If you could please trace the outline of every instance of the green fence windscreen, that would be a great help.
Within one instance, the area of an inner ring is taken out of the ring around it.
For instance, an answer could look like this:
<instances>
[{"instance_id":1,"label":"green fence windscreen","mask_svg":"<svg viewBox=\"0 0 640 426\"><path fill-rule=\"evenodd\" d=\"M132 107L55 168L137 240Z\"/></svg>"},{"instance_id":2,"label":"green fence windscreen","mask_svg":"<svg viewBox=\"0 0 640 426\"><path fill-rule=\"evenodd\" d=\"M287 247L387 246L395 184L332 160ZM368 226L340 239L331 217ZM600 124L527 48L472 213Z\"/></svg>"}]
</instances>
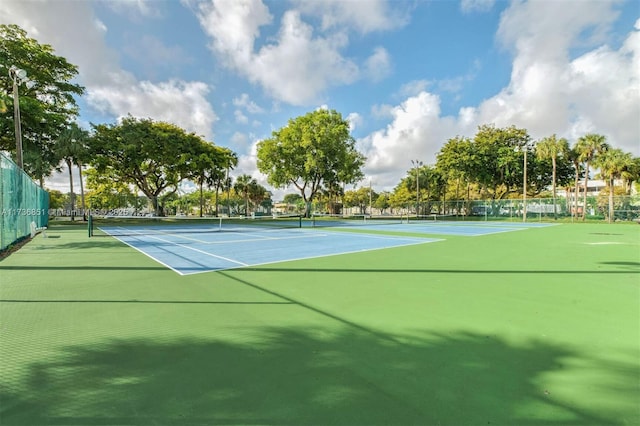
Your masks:
<instances>
[{"instance_id":1,"label":"green fence windscreen","mask_svg":"<svg viewBox=\"0 0 640 426\"><path fill-rule=\"evenodd\" d=\"M23 171L12 161L0 152L0 251L5 249L15 242L31 234L31 222L35 224L39 228L48 226L48 217L49 197L48 192L41 188Z\"/></svg>"}]
</instances>

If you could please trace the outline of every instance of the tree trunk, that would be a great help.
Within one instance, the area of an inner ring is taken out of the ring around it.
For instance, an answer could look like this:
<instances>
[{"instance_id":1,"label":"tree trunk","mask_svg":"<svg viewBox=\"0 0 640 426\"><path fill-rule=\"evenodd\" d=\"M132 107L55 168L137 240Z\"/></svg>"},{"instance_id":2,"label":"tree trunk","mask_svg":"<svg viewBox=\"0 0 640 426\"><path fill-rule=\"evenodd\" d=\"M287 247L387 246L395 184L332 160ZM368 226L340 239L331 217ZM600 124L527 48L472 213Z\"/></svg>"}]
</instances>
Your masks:
<instances>
[{"instance_id":1,"label":"tree trunk","mask_svg":"<svg viewBox=\"0 0 640 426\"><path fill-rule=\"evenodd\" d=\"M152 207L156 216L161 216L160 212L160 208L157 195L152 195L151 197Z\"/></svg>"}]
</instances>

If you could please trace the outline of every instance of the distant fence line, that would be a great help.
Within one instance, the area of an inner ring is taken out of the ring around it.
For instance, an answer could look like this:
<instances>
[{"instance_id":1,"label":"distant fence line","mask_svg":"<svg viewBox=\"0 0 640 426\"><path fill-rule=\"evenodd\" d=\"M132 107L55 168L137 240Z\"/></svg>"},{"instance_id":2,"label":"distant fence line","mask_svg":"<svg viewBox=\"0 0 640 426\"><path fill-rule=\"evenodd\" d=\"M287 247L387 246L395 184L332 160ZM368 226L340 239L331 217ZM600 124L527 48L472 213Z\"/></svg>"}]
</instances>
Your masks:
<instances>
[{"instance_id":1,"label":"distant fence line","mask_svg":"<svg viewBox=\"0 0 640 426\"><path fill-rule=\"evenodd\" d=\"M442 214L491 220L498 220L524 218L525 202L521 199L487 200L469 200L421 201L418 207L415 202L410 202L400 207L381 209L369 205L357 207L346 207L341 209L341 213L348 214L400 215L405 214ZM574 198L557 197L554 209L553 198L527 198L526 203L527 218L542 219L581 217L584 209L586 217L592 220L607 220L608 210L608 198L605 194L598 196L588 196L585 208L582 197L578 199L577 208ZM114 216L143 216L153 214L148 208L121 205L113 208L100 208L74 209L64 208L48 209L49 217L85 217L89 215ZM614 196L614 219L620 221L640 219L640 195L632 196ZM290 205L285 209L280 205L278 210L262 209L261 213L270 214L274 211L283 212L294 212L300 206ZM314 202L311 209L312 212L327 212L326 203ZM219 212L225 213L224 203L219 203ZM182 210L182 213L193 214L199 213L195 207L192 212Z\"/></svg>"},{"instance_id":2,"label":"distant fence line","mask_svg":"<svg viewBox=\"0 0 640 426\"><path fill-rule=\"evenodd\" d=\"M584 211L585 217L594 220L606 220L609 212L609 198L605 195L587 197L586 207L582 198L578 198L577 207L574 198L557 197L554 210L554 203L552 198L529 198L525 201L521 199L456 200L438 201L421 201L418 206L415 201L407 203L400 207L391 207L384 209L380 209L373 206L348 207L343 209L344 214L364 213L377 215L382 214L396 215L401 214L419 214L423 215L438 214L480 218L491 220L524 218L526 209L526 218L543 219L582 217ZM640 195L632 196L614 196L614 221L640 220ZM313 209L322 210L321 204L317 203Z\"/></svg>"}]
</instances>

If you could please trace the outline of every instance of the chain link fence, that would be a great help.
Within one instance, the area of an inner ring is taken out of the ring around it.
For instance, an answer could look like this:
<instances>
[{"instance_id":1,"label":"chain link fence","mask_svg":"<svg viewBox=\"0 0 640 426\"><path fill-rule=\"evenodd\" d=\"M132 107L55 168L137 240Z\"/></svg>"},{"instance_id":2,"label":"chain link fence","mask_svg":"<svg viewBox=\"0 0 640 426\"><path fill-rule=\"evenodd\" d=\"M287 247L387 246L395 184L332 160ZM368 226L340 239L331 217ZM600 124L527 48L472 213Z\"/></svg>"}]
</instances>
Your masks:
<instances>
[{"instance_id":1,"label":"chain link fence","mask_svg":"<svg viewBox=\"0 0 640 426\"><path fill-rule=\"evenodd\" d=\"M49 197L48 192L41 188L22 170L11 160L1 153L0 155L0 251L4 250L14 243L30 235L32 231L32 223L38 228L45 228L48 224L48 215Z\"/></svg>"}]
</instances>

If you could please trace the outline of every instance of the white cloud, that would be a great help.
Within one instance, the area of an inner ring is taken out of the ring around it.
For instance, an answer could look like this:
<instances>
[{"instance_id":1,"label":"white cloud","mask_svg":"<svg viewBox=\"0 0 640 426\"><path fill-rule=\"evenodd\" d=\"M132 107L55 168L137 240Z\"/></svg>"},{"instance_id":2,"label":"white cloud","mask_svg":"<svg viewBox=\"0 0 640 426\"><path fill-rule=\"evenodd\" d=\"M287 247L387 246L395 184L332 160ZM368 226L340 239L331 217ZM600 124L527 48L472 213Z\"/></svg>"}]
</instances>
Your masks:
<instances>
[{"instance_id":1,"label":"white cloud","mask_svg":"<svg viewBox=\"0 0 640 426\"><path fill-rule=\"evenodd\" d=\"M410 7L406 4L381 0L355 1L333 0L311 1L299 0L293 3L305 14L320 17L323 31L337 27L350 27L363 34L376 31L383 31L395 29L406 25L409 20Z\"/></svg>"},{"instance_id":2,"label":"white cloud","mask_svg":"<svg viewBox=\"0 0 640 426\"><path fill-rule=\"evenodd\" d=\"M252 101L247 93L244 93L240 96L233 99L233 104L238 107L243 108L248 112L252 114L257 114L264 113L264 109L259 106L253 101Z\"/></svg>"},{"instance_id":3,"label":"white cloud","mask_svg":"<svg viewBox=\"0 0 640 426\"><path fill-rule=\"evenodd\" d=\"M414 80L409 82L402 85L399 91L400 96L408 97L417 95L422 92L427 90L427 88L432 84L426 80L422 79L423 80Z\"/></svg>"},{"instance_id":4,"label":"white cloud","mask_svg":"<svg viewBox=\"0 0 640 426\"><path fill-rule=\"evenodd\" d=\"M125 16L132 17L132 15L139 15L143 17L155 17L160 16L160 12L156 7L158 2L155 0L119 0L117 1L105 1L104 3L112 10Z\"/></svg>"},{"instance_id":5,"label":"white cloud","mask_svg":"<svg viewBox=\"0 0 640 426\"><path fill-rule=\"evenodd\" d=\"M129 114L139 117L169 122L209 139L213 137L211 130L213 123L217 118L206 98L209 90L206 84L199 82L186 82L179 80L171 80L167 82L156 84L146 81L130 83L127 78L120 84L116 82L111 85L88 88L86 98L88 103L97 109L120 118Z\"/></svg>"},{"instance_id":6,"label":"white cloud","mask_svg":"<svg viewBox=\"0 0 640 426\"><path fill-rule=\"evenodd\" d=\"M564 2L514 2L503 14L498 34L500 42L513 53L513 70L509 84L496 94L479 104L462 107L457 116L441 116L438 95L427 92L428 81L408 82L400 91L410 96L397 106L382 105L372 108L373 115L391 114L393 121L386 127L358 140L358 146L368 157L366 171L381 189L391 189L409 169L411 159L419 159L429 164L435 162L435 154L448 139L457 136L474 136L479 125L492 123L500 127L514 125L527 129L534 139L556 134L566 137L573 143L587 132L596 131L606 136L609 143L640 156L640 31L640 19L619 48L615 49L606 44L607 29L616 16L612 3L597 2L581 2L581 13L577 14ZM574 59L570 57L571 50L577 47L587 51ZM444 88L436 82L435 87Z\"/></svg>"},{"instance_id":7,"label":"white cloud","mask_svg":"<svg viewBox=\"0 0 640 426\"><path fill-rule=\"evenodd\" d=\"M563 2L527 3L515 3L503 13L498 35L501 41L514 52L513 68L510 84L498 94L477 107L479 118L484 122L495 122L500 125L514 124L528 129L534 139L556 133L574 139L583 135L575 133L575 128L601 132L615 145L638 154L639 149L640 129L637 123L640 116L640 68L638 64L640 49L637 31L632 31L621 48L616 51L605 44L609 27L618 15L610 2L581 2L581 13L577 14ZM589 46L593 49L572 60L569 49Z\"/></svg>"},{"instance_id":8,"label":"white cloud","mask_svg":"<svg viewBox=\"0 0 640 426\"><path fill-rule=\"evenodd\" d=\"M375 82L381 81L391 73L391 60L388 51L382 47L377 47L372 55L365 61L365 70L370 79Z\"/></svg>"},{"instance_id":9,"label":"white cloud","mask_svg":"<svg viewBox=\"0 0 640 426\"><path fill-rule=\"evenodd\" d=\"M363 123L363 119L361 115L357 113L350 113L346 118L346 120L349 124L350 131L352 131L358 127Z\"/></svg>"},{"instance_id":10,"label":"white cloud","mask_svg":"<svg viewBox=\"0 0 640 426\"><path fill-rule=\"evenodd\" d=\"M234 132L230 140L231 144L236 147L241 148L242 148L241 151L244 151L249 146L250 142L250 136L244 133L240 132Z\"/></svg>"},{"instance_id":11,"label":"white cloud","mask_svg":"<svg viewBox=\"0 0 640 426\"><path fill-rule=\"evenodd\" d=\"M91 2L61 1L9 1L0 2L0 22L17 24L28 31L27 35L52 46L56 54L64 57L79 68L78 82L87 88L85 97L90 106L103 113L118 117L130 115L170 122L208 138L212 137L212 125L218 118L206 98L209 88L205 83L184 81L176 79L158 83L137 80L133 75L120 67L118 53L107 47L104 38L108 28L94 17ZM150 12L149 6L154 2L140 1L131 1L119 6L133 7L142 12Z\"/></svg>"},{"instance_id":12,"label":"white cloud","mask_svg":"<svg viewBox=\"0 0 640 426\"><path fill-rule=\"evenodd\" d=\"M249 121L247 116L243 114L241 110L235 110L234 113L235 121L240 124L247 124Z\"/></svg>"},{"instance_id":13,"label":"white cloud","mask_svg":"<svg viewBox=\"0 0 640 426\"><path fill-rule=\"evenodd\" d=\"M266 6L260 1L239 0L235 1L214 0L211 4L202 4L199 9L198 17L204 30L212 39L212 48L223 60L226 64L240 72L252 82L260 84L273 98L295 105L307 104L316 100L329 87L352 82L357 78L359 73L357 65L340 54L340 49L345 47L347 40L344 34L338 33L325 37L314 37L313 28L301 20L299 12L290 9L283 15L280 29L275 39L256 50L254 44L259 34L260 27L271 23L272 18Z\"/></svg>"},{"instance_id":14,"label":"white cloud","mask_svg":"<svg viewBox=\"0 0 640 426\"><path fill-rule=\"evenodd\" d=\"M403 175L410 167L410 160L417 159L428 164L434 162L436 153L439 149L443 141L455 134L455 120L445 117L441 117L440 100L438 96L427 92L423 92L411 97L390 110L394 120L384 129L377 131L364 138L358 140L358 147L368 158L365 170L367 174L372 176L377 185L386 189L390 189L398 183L398 175Z\"/></svg>"},{"instance_id":15,"label":"white cloud","mask_svg":"<svg viewBox=\"0 0 640 426\"><path fill-rule=\"evenodd\" d=\"M495 0L462 0L460 6L461 10L465 13L478 12L484 12L488 11L493 8L494 4L495 4Z\"/></svg>"}]
</instances>

